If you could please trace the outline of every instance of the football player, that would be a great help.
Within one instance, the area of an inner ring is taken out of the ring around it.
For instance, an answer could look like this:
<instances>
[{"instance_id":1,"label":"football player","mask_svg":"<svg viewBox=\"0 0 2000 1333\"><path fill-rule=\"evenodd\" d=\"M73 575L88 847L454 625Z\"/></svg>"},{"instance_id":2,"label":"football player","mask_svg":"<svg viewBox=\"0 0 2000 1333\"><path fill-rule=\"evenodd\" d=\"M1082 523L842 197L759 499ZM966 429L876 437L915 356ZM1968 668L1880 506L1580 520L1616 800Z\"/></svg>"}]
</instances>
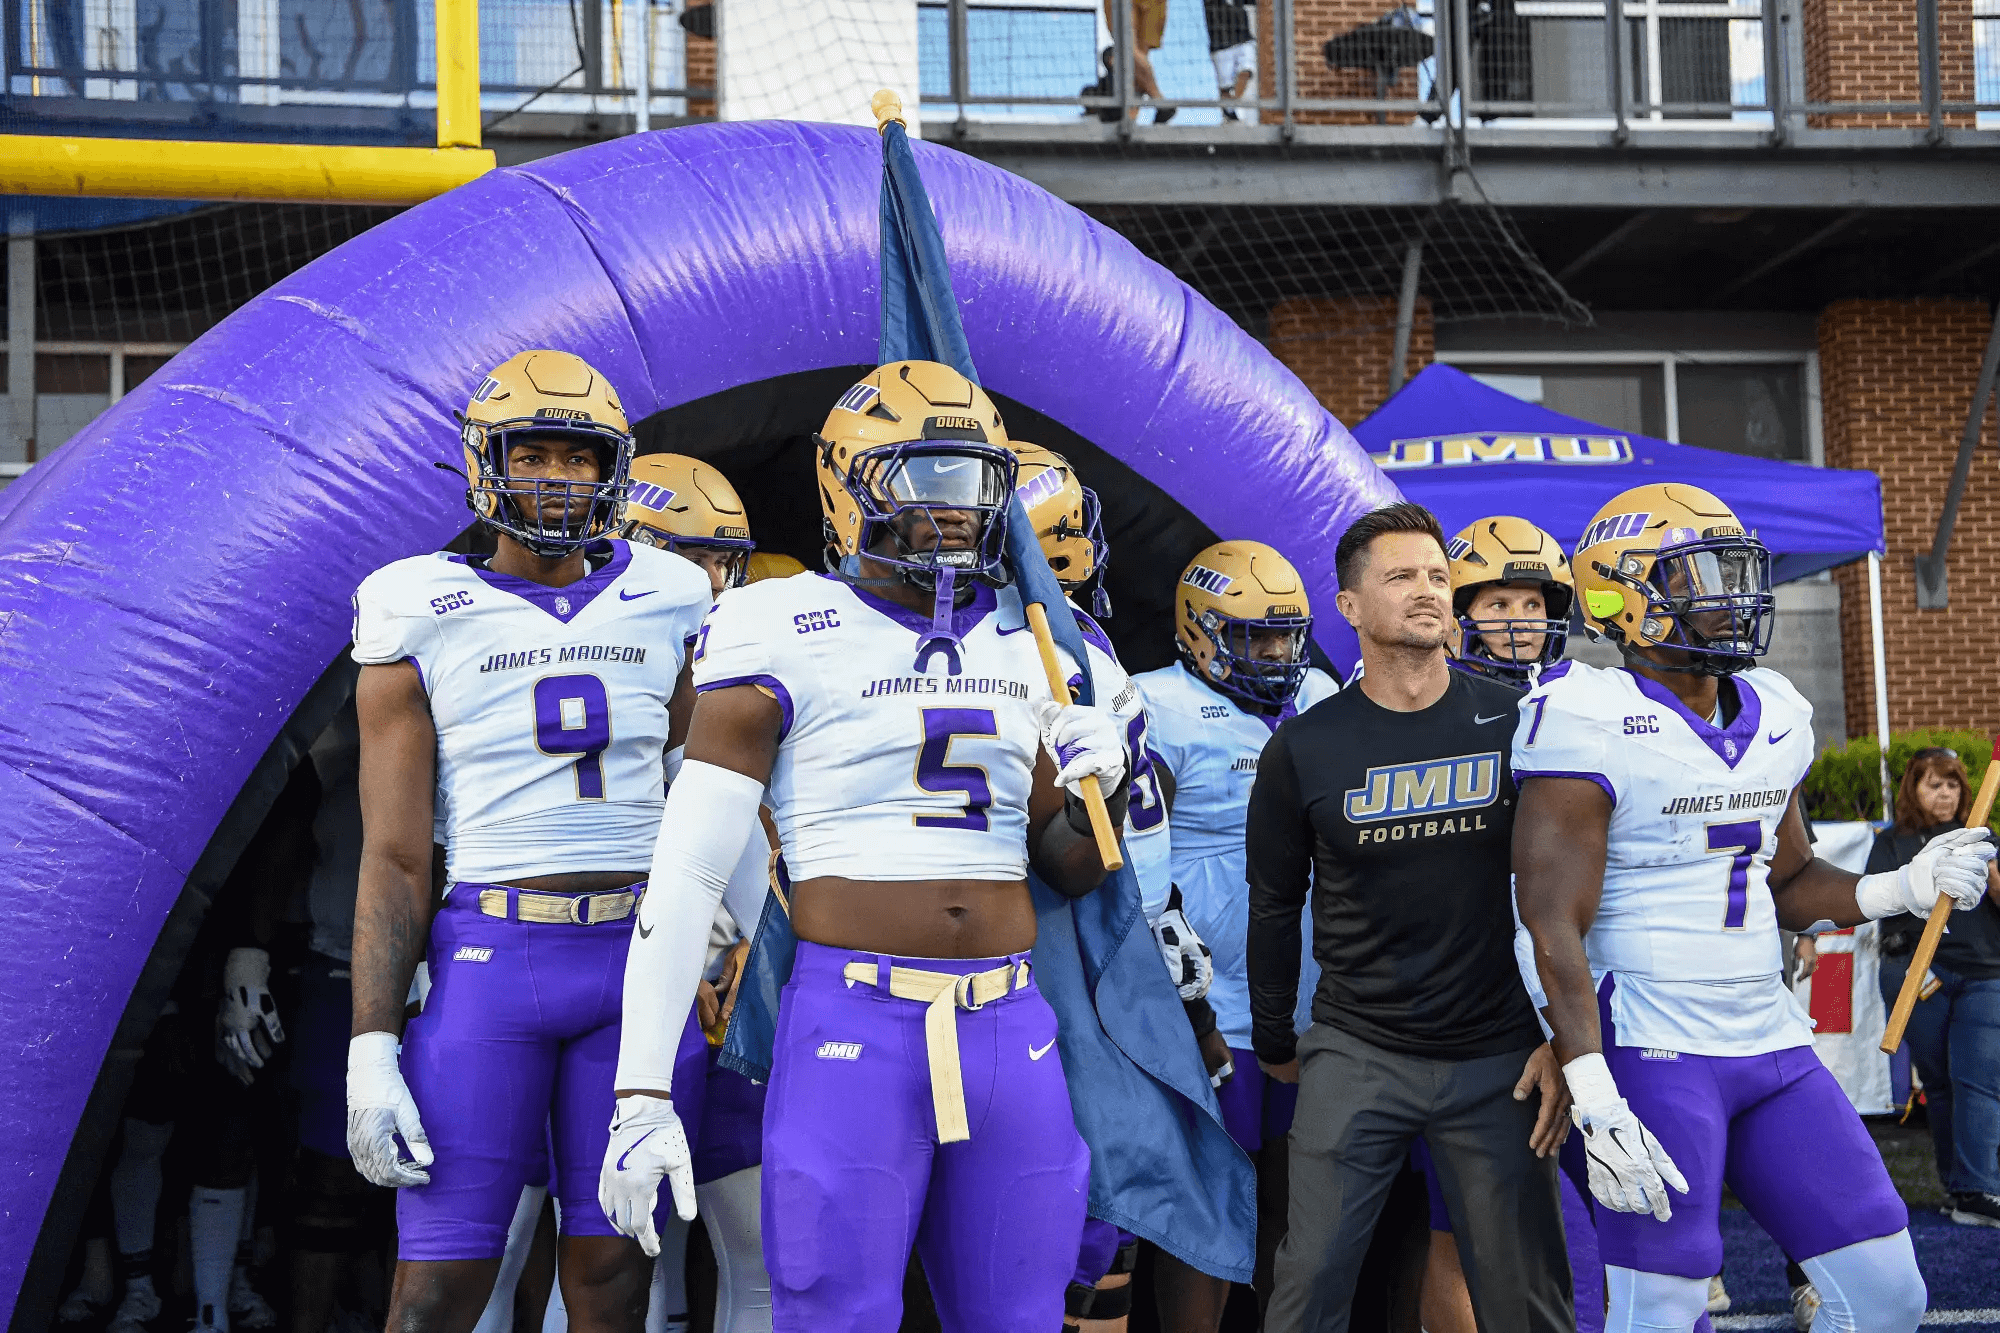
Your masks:
<instances>
[{"instance_id":1,"label":"football player","mask_svg":"<svg viewBox=\"0 0 2000 1333\"><path fill-rule=\"evenodd\" d=\"M1457 534L1447 546L1455 612L1462 642L1451 663L1460 669L1497 679L1525 690L1542 668L1563 658L1574 594L1569 562L1555 538L1522 518L1497 516L1479 519Z\"/></svg>"},{"instance_id":2,"label":"football player","mask_svg":"<svg viewBox=\"0 0 2000 1333\"><path fill-rule=\"evenodd\" d=\"M1284 1227L1287 1168L1282 1151L1298 1090L1263 1073L1251 1049L1247 962L1247 890L1244 843L1247 806L1262 749L1279 723L1337 691L1336 681L1307 662L1307 643L1312 621L1309 600L1297 570L1272 547L1251 541L1226 541L1202 549L1184 571L1175 589L1176 645L1180 663L1137 676L1150 722L1151 761L1158 782L1174 793L1171 875L1188 923L1213 953L1213 982L1207 994L1213 1027L1201 1037L1212 1067L1231 1070L1218 1090L1225 1126L1259 1167L1259 1271L1265 1273ZM1212 1302L1212 1329L1227 1298L1228 1283L1185 1268L1165 1256L1181 1309ZM1306 923L1301 995L1309 998L1318 977Z\"/></svg>"},{"instance_id":3,"label":"football player","mask_svg":"<svg viewBox=\"0 0 2000 1333\"><path fill-rule=\"evenodd\" d=\"M1783 982L1778 931L1840 928L1905 910L1928 916L1942 890L1963 910L1978 904L1994 849L1984 828L1947 833L1902 871L1858 877L1814 858L1796 791L1814 756L1810 706L1781 674L1756 665L1769 646L1773 608L1767 551L1719 499L1695 487L1666 484L1633 488L1609 502L1586 529L1573 561L1587 625L1620 647L1626 664L1615 670L1568 663L1548 669L1521 704L1512 765L1521 793L1513 846L1521 915L1529 931L1585 1149L1610 1297L1609 1328L1689 1329L1702 1314L1723 1254L1717 1219L1724 1183L1818 1286L1827 1326L1864 1333L1906 1333L1920 1323L1927 1298L1907 1229L1908 1217L1866 1129L1813 1049L1811 1024Z\"/></svg>"},{"instance_id":4,"label":"football player","mask_svg":"<svg viewBox=\"0 0 2000 1333\"><path fill-rule=\"evenodd\" d=\"M722 473L705 462L680 454L649 454L632 461L620 535L626 539L672 551L696 563L708 573L715 593L745 584L754 547L743 503Z\"/></svg>"},{"instance_id":5,"label":"football player","mask_svg":"<svg viewBox=\"0 0 2000 1333\"><path fill-rule=\"evenodd\" d=\"M758 1215L764 1086L721 1064L717 1058L739 973L762 901L761 887L752 876L749 896L726 894L713 919L707 966L697 994L697 1012L709 1042L704 1106L693 1173L700 1212L705 1219L717 1265L716 1333L752 1333L769 1328L769 1284L763 1261ZM626 539L670 550L698 563L708 576L712 595L762 579L789 557L756 554L745 509L734 488L717 468L684 455L658 454L635 458L621 532ZM688 1303L684 1283L686 1222L667 1216L660 1227L661 1245L652 1295L655 1310L683 1320Z\"/></svg>"},{"instance_id":6,"label":"football player","mask_svg":"<svg viewBox=\"0 0 2000 1333\"><path fill-rule=\"evenodd\" d=\"M1176 912L1163 923L1171 892L1168 795L1159 788L1148 755L1144 704L1100 624L1074 600L1089 591L1098 616L1109 615L1109 599L1101 585L1110 550L1103 533L1098 498L1060 454L1014 438L1009 443L1018 460L1017 491L1044 554L1066 594L1085 643L1095 687L1124 733L1132 765L1131 794L1122 835L1125 854L1140 885L1144 913L1161 944L1171 977L1186 999L1199 1000L1206 992L1212 970L1206 948ZM1082 1251L1066 1297L1065 1327L1088 1328L1093 1333L1124 1333L1131 1303L1130 1273L1136 1257L1136 1238L1099 1218L1087 1218Z\"/></svg>"},{"instance_id":7,"label":"football player","mask_svg":"<svg viewBox=\"0 0 2000 1333\"><path fill-rule=\"evenodd\" d=\"M658 1181L667 1176L684 1215L691 1204L668 1011L693 999L714 905L754 835L766 786L793 883L790 920L800 942L778 1023L765 1122L763 1230L776 1329L827 1332L895 1327L911 1242L921 1251L943 1327L952 1331L1057 1328L1083 1225L1089 1154L1074 1125L1050 1008L1037 989L1028 954L1037 932L1026 866L1063 894L1088 894L1105 876L1077 788L1095 775L1117 821L1127 801L1124 739L1107 711L1051 699L1018 593L1006 585L1003 553L1016 467L999 414L979 387L942 364L908 361L881 366L840 397L815 443L817 479L836 576L777 579L726 592L706 618L693 672L699 699L685 764L669 795L668 825L691 835L661 839L627 979L618 1107L600 1186L607 1214L650 1246Z\"/></svg>"},{"instance_id":8,"label":"football player","mask_svg":"<svg viewBox=\"0 0 2000 1333\"><path fill-rule=\"evenodd\" d=\"M551 1155L563 1226L558 1262L572 1328L636 1330L645 1308L648 1265L638 1246L615 1234L594 1199L617 1048L619 979L661 816L663 752L679 743L693 697L682 678L684 646L711 597L707 578L689 562L645 546L610 539L624 497L633 444L618 397L600 373L568 352L535 350L514 356L483 379L462 417L469 506L498 541L491 558L433 555L400 560L368 576L354 597L363 843L352 958L353 1032L348 1058L348 1146L358 1171L377 1184L398 1186L399 1255L388 1326L401 1330L469 1328L488 1298L523 1185ZM404 998L427 941L431 991L404 1033ZM685 1003L678 1050L699 1077L705 1045ZM434 818L446 858L444 899L433 915L430 874Z\"/></svg>"}]
</instances>

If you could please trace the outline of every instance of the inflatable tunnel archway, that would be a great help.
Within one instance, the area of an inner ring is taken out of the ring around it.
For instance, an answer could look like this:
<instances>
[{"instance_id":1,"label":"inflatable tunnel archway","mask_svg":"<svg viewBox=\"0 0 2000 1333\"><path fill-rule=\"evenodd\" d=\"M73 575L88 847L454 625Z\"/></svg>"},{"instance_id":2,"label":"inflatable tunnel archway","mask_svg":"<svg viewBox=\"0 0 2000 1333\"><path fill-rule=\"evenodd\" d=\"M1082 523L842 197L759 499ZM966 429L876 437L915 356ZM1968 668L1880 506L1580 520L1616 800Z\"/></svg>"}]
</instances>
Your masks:
<instances>
[{"instance_id":1,"label":"inflatable tunnel archway","mask_svg":"<svg viewBox=\"0 0 2000 1333\"><path fill-rule=\"evenodd\" d=\"M139 972L204 847L260 757L349 635L351 590L374 567L445 543L466 524L462 481L432 466L458 457L454 411L487 368L528 345L573 349L612 377L634 420L751 382L875 360L880 144L868 130L793 124L736 124L630 137L484 177L382 225L303 270L227 319L0 499L0 805L7 833L0 878L0 1021L7 1077L0 1081L0 1294L12 1305L83 1108ZM945 149L919 145L975 359L987 385L1092 442L1157 485L1216 532L1270 540L1299 564L1321 609L1321 641L1338 661L1352 657L1333 609L1332 540L1353 515L1395 495L1351 437L1257 342L1114 234L1025 181Z\"/></svg>"}]
</instances>

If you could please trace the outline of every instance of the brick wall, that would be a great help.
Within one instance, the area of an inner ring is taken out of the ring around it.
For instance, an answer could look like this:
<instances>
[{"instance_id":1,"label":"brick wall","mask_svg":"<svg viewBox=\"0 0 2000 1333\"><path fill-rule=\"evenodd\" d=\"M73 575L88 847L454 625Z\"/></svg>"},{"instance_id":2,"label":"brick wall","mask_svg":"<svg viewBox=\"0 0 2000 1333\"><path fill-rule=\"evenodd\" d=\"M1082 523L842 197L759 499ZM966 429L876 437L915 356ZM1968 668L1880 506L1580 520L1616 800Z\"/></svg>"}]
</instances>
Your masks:
<instances>
[{"instance_id":1,"label":"brick wall","mask_svg":"<svg viewBox=\"0 0 2000 1333\"><path fill-rule=\"evenodd\" d=\"M1375 74L1366 70L1330 70L1321 49L1326 40L1378 19L1391 5L1383 0L1293 0L1296 98L1379 98ZM1278 97L1278 81L1265 73L1277 70L1272 5L1258 6L1259 97ZM1364 112L1297 112L1293 119L1304 124L1366 124L1375 122L1375 116ZM1400 71L1387 90L1387 97L1406 99L1417 97L1417 73L1414 68ZM1410 124L1411 114L1387 116L1389 124ZM1266 123L1277 123L1282 119L1276 111L1265 111L1261 118Z\"/></svg>"},{"instance_id":2,"label":"brick wall","mask_svg":"<svg viewBox=\"0 0 2000 1333\"><path fill-rule=\"evenodd\" d=\"M1298 376L1324 407L1350 427L1371 413L1387 396L1397 305L1394 297L1293 298L1272 307L1268 344L1273 354ZM1434 328L1428 299L1418 298L1405 376L1413 376L1434 359Z\"/></svg>"},{"instance_id":3,"label":"brick wall","mask_svg":"<svg viewBox=\"0 0 2000 1333\"><path fill-rule=\"evenodd\" d=\"M1803 8L1806 87L1809 102L1922 102L1922 86L1915 4L1908 0L1805 0ZM1975 100L1972 0L1939 0L1941 89L1944 102ZM1928 122L1922 113L1842 113L1808 118L1818 127L1919 126ZM1974 119L1968 114L1945 115L1944 124L1970 128Z\"/></svg>"},{"instance_id":4,"label":"brick wall","mask_svg":"<svg viewBox=\"0 0 2000 1333\"><path fill-rule=\"evenodd\" d=\"M712 39L687 34L685 40L685 53L686 87L715 89L716 47ZM688 114L695 116L712 116L716 113L713 99L689 99Z\"/></svg>"},{"instance_id":5,"label":"brick wall","mask_svg":"<svg viewBox=\"0 0 2000 1333\"><path fill-rule=\"evenodd\" d=\"M1883 570L1885 641L1892 731L1928 725L2000 729L2000 675L1990 663L1996 624L2000 624L2000 470L1993 465L1996 434L1990 405L1949 554L1950 607L1943 611L1918 611L1911 560L1930 546L1990 327L1991 313L1982 301L1855 301L1836 302L1824 311L1818 328L1826 464L1875 470L1882 479L1887 544ZM1850 735L1874 731L1873 688L1865 563L1835 572L1840 586L1845 691Z\"/></svg>"}]
</instances>

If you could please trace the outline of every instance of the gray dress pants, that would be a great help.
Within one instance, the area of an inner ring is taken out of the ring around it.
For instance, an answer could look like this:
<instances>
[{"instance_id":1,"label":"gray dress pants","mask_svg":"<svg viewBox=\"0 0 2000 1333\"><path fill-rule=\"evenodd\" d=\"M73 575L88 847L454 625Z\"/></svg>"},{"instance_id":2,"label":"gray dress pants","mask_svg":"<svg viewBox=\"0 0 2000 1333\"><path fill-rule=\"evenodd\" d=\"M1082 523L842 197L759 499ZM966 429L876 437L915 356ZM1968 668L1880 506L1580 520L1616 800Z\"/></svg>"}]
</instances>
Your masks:
<instances>
[{"instance_id":1,"label":"gray dress pants","mask_svg":"<svg viewBox=\"0 0 2000 1333\"><path fill-rule=\"evenodd\" d=\"M1358 1274L1391 1181L1400 1170L1416 1135L1427 1137L1449 1210L1478 1325L1484 1333L1543 1333L1576 1328L1555 1158L1536 1158L1528 1144L1540 1100L1513 1101L1512 1091L1533 1048L1475 1060L1443 1061L1387 1052L1335 1028L1315 1023L1300 1040L1300 1095L1290 1135L1290 1197L1287 1234L1275 1258L1275 1288L1264 1322L1265 1333L1346 1333Z\"/></svg>"}]
</instances>

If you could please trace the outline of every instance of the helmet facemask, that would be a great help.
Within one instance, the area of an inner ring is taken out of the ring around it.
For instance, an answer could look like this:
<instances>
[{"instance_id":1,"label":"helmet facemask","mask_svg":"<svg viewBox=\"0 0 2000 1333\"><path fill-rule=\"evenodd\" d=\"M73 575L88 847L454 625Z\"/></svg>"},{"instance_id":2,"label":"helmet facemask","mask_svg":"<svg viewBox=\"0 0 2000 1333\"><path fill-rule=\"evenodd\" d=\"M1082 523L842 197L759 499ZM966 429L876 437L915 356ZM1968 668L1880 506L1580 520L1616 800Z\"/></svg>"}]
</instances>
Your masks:
<instances>
[{"instance_id":1,"label":"helmet facemask","mask_svg":"<svg viewBox=\"0 0 2000 1333\"><path fill-rule=\"evenodd\" d=\"M969 594L974 578L1002 581L1006 517L1014 488L1016 461L1005 448L955 440L917 440L873 447L857 453L847 473L848 488L861 512L864 527L858 545L867 558L894 567L899 578L926 589L957 585ZM970 546L947 547L945 527L934 515L970 514L978 529ZM881 549L885 535L894 544L891 552Z\"/></svg>"},{"instance_id":2,"label":"helmet facemask","mask_svg":"<svg viewBox=\"0 0 2000 1333\"><path fill-rule=\"evenodd\" d=\"M725 590L745 586L748 581L749 557L757 547L753 539L697 538L678 536L636 520L625 523L622 535L625 539L677 554L701 564L691 553L697 551L726 551L730 556L723 584Z\"/></svg>"},{"instance_id":3,"label":"helmet facemask","mask_svg":"<svg viewBox=\"0 0 2000 1333\"><path fill-rule=\"evenodd\" d=\"M1213 648L1207 664L1195 663L1196 672L1216 689L1252 707L1280 710L1293 701L1303 686L1310 666L1306 646L1313 618L1307 616L1242 619L1225 616L1212 609L1201 612L1196 623ZM1253 638L1264 633L1278 633L1288 637L1289 660L1275 661L1253 655Z\"/></svg>"},{"instance_id":4,"label":"helmet facemask","mask_svg":"<svg viewBox=\"0 0 2000 1333\"><path fill-rule=\"evenodd\" d=\"M1774 624L1775 599L1771 591L1769 551L1757 539L1740 533L1698 538L1691 528L1670 529L1642 581L1636 574L1644 553L1628 553L1607 576L1645 593L1644 633L1657 645L1687 651L1690 659L1686 666L1667 665L1645 658L1647 667L1706 675L1730 675L1748 668L1768 651Z\"/></svg>"},{"instance_id":5,"label":"helmet facemask","mask_svg":"<svg viewBox=\"0 0 2000 1333\"><path fill-rule=\"evenodd\" d=\"M1570 626L1568 615L1574 594L1565 584L1534 579L1541 585L1546 615L1541 618L1481 618L1471 613L1481 591L1491 583L1482 583L1462 590L1454 600L1462 644L1453 662L1463 670L1524 688L1537 670L1563 658ZM1539 651L1529 653L1511 644L1498 653L1487 643L1485 635L1512 639L1542 635ZM1505 577L1490 582L1504 584L1532 581L1525 578Z\"/></svg>"},{"instance_id":6,"label":"helmet facemask","mask_svg":"<svg viewBox=\"0 0 2000 1333\"><path fill-rule=\"evenodd\" d=\"M467 501L488 527L510 537L542 558L558 559L612 532L625 498L633 444L630 435L609 426L580 419L558 423L545 418L517 418L490 424L464 420L462 428L465 451L473 470ZM511 449L531 436L557 449L579 441L590 446L600 462L597 481L513 477L508 469Z\"/></svg>"}]
</instances>

